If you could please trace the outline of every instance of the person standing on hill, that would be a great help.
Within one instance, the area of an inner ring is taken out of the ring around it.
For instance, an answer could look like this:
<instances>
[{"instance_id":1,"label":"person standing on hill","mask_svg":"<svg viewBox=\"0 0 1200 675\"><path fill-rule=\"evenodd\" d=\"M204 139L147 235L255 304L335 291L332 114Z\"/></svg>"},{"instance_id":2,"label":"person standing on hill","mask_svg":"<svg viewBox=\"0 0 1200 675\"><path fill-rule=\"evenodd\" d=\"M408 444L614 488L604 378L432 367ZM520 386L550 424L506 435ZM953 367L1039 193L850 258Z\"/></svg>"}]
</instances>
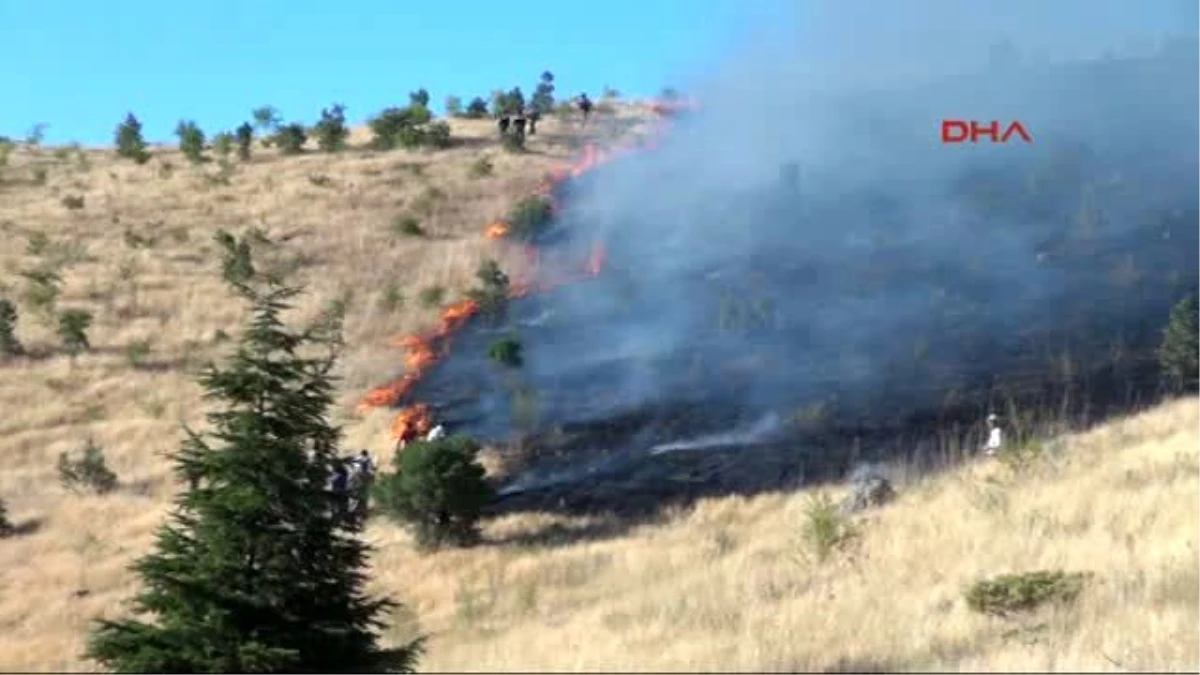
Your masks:
<instances>
[{"instance_id":1,"label":"person standing on hill","mask_svg":"<svg viewBox=\"0 0 1200 675\"><path fill-rule=\"evenodd\" d=\"M994 414L988 414L987 421L989 432L988 437L984 447L985 453L989 456L993 456L1002 449L1003 443L1002 432L998 422L998 417Z\"/></svg>"},{"instance_id":2,"label":"person standing on hill","mask_svg":"<svg viewBox=\"0 0 1200 675\"><path fill-rule=\"evenodd\" d=\"M585 126L587 122L593 107L592 101L588 97L586 93L582 93L579 97L578 101L578 105L583 115L583 123Z\"/></svg>"}]
</instances>

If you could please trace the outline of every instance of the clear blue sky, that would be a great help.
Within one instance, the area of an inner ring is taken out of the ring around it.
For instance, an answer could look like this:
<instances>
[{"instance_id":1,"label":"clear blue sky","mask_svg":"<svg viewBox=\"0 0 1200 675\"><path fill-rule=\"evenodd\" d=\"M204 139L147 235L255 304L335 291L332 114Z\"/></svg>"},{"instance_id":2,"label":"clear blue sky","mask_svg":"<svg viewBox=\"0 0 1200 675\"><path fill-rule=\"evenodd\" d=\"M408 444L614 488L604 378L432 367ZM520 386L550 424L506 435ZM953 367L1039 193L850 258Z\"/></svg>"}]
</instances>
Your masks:
<instances>
[{"instance_id":1,"label":"clear blue sky","mask_svg":"<svg viewBox=\"0 0 1200 675\"><path fill-rule=\"evenodd\" d=\"M494 0L333 0L193 0L185 3L138 0L0 0L0 58L6 82L0 109L0 134L20 138L36 123L47 123L46 142L110 143L115 126L129 110L141 118L148 140L168 140L180 118L194 119L207 131L235 127L258 105L274 104L288 121L314 122L321 108L340 101L353 121L360 121L388 105L407 102L408 92L424 85L439 110L446 95L487 96L494 88L520 86L528 93L543 70L553 71L561 96L613 87L625 94L646 96L703 69L734 32L746 3L735 0L531 0L498 2Z\"/></svg>"}]
</instances>

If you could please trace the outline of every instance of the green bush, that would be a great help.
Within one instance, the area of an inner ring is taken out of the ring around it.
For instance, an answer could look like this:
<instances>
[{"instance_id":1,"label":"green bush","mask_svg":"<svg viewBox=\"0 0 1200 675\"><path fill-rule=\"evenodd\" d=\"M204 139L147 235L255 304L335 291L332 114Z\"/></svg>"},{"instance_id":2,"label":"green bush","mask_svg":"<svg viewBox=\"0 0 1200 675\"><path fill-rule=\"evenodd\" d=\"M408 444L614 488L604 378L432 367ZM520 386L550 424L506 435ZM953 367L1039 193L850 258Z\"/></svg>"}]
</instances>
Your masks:
<instances>
[{"instance_id":1,"label":"green bush","mask_svg":"<svg viewBox=\"0 0 1200 675\"><path fill-rule=\"evenodd\" d=\"M220 132L213 137L213 148L220 158L227 158L233 151L235 144L235 135L229 132Z\"/></svg>"},{"instance_id":2,"label":"green bush","mask_svg":"<svg viewBox=\"0 0 1200 675\"><path fill-rule=\"evenodd\" d=\"M489 116L489 110L487 101L483 98L477 96L468 103L464 116L469 119L481 119Z\"/></svg>"},{"instance_id":3,"label":"green bush","mask_svg":"<svg viewBox=\"0 0 1200 675\"><path fill-rule=\"evenodd\" d=\"M183 119L177 126L175 132L179 139L179 146L181 151L190 162L199 163L203 161L203 152L205 144L205 135L195 122Z\"/></svg>"},{"instance_id":4,"label":"green bush","mask_svg":"<svg viewBox=\"0 0 1200 675\"><path fill-rule=\"evenodd\" d=\"M451 130L449 124L444 121L435 121L427 125L425 129L425 137L424 142L429 147L437 149L444 149L452 146Z\"/></svg>"},{"instance_id":5,"label":"green bush","mask_svg":"<svg viewBox=\"0 0 1200 675\"><path fill-rule=\"evenodd\" d=\"M345 123L345 106L341 104L334 104L331 109L322 109L320 121L314 126L313 131L317 139L318 147L325 152L337 152L344 149L350 132Z\"/></svg>"},{"instance_id":6,"label":"green bush","mask_svg":"<svg viewBox=\"0 0 1200 675\"><path fill-rule=\"evenodd\" d=\"M467 545L477 541L479 533L477 524L484 507L494 495L485 478L485 471L476 458L479 447L470 437L458 435L432 441L414 443L397 454L394 460L395 472L381 476L376 484L376 495L381 512L413 528L419 547L436 548L446 544Z\"/></svg>"},{"instance_id":7,"label":"green bush","mask_svg":"<svg viewBox=\"0 0 1200 675\"><path fill-rule=\"evenodd\" d=\"M93 317L88 311L77 309L69 309L61 312L58 318L57 333L64 347L73 360L80 353L91 348L87 332L91 325Z\"/></svg>"},{"instance_id":8,"label":"green bush","mask_svg":"<svg viewBox=\"0 0 1200 675\"><path fill-rule=\"evenodd\" d=\"M397 216L392 223L392 230L397 234L416 237L424 236L425 232L421 226L419 221L416 217L410 216Z\"/></svg>"},{"instance_id":9,"label":"green bush","mask_svg":"<svg viewBox=\"0 0 1200 675\"><path fill-rule=\"evenodd\" d=\"M492 360L504 366L512 368L519 368L523 363L522 344L512 337L507 337L496 341L490 346L488 354Z\"/></svg>"},{"instance_id":10,"label":"green bush","mask_svg":"<svg viewBox=\"0 0 1200 675\"><path fill-rule=\"evenodd\" d=\"M98 494L106 494L116 489L118 482L118 477L107 465L103 451L90 437L82 450L80 459L74 460L65 452L59 455L57 466L60 482L63 487L73 492L80 492L84 490L90 490Z\"/></svg>"},{"instance_id":11,"label":"green bush","mask_svg":"<svg viewBox=\"0 0 1200 675\"><path fill-rule=\"evenodd\" d=\"M510 282L509 278L501 269L496 261L489 259L481 262L476 271L476 277L481 286L468 291L467 295L479 305L480 312L487 315L497 315L501 313L507 304Z\"/></svg>"},{"instance_id":12,"label":"green bush","mask_svg":"<svg viewBox=\"0 0 1200 675\"><path fill-rule=\"evenodd\" d=\"M18 313L15 304L7 299L0 298L0 358L9 358L21 355L24 351L23 345L19 341L16 335L16 328L18 321Z\"/></svg>"},{"instance_id":13,"label":"green bush","mask_svg":"<svg viewBox=\"0 0 1200 675\"><path fill-rule=\"evenodd\" d=\"M0 499L0 538L11 536L15 529L12 524L8 516L7 507L3 499Z\"/></svg>"},{"instance_id":14,"label":"green bush","mask_svg":"<svg viewBox=\"0 0 1200 675\"><path fill-rule=\"evenodd\" d=\"M1002 575L976 582L967 589L965 596L968 607L977 612L991 615L1004 616L1015 612L1029 610L1050 602L1063 603L1073 601L1080 593L1086 580L1090 577L1089 573L1054 570Z\"/></svg>"},{"instance_id":15,"label":"green bush","mask_svg":"<svg viewBox=\"0 0 1200 675\"><path fill-rule=\"evenodd\" d=\"M832 553L850 540L855 534L852 524L843 516L838 507L828 495L822 493L810 498L805 510L805 528L804 533L819 562L824 562Z\"/></svg>"},{"instance_id":16,"label":"green bush","mask_svg":"<svg viewBox=\"0 0 1200 675\"><path fill-rule=\"evenodd\" d=\"M117 150L117 156L133 160L139 164L143 164L151 158L142 135L142 124L132 113L128 113L126 118L117 128L115 134L115 143Z\"/></svg>"},{"instance_id":17,"label":"green bush","mask_svg":"<svg viewBox=\"0 0 1200 675\"><path fill-rule=\"evenodd\" d=\"M1194 294L1177 303L1171 311L1167 327L1158 353L1160 365L1166 383L1177 391L1194 391L1200 378L1200 364L1197 359L1200 351L1200 304Z\"/></svg>"},{"instance_id":18,"label":"green bush","mask_svg":"<svg viewBox=\"0 0 1200 675\"><path fill-rule=\"evenodd\" d=\"M308 139L308 134L303 124L295 122L279 127L274 137L275 144L279 147L282 154L289 155L299 154L303 151L303 147Z\"/></svg>"},{"instance_id":19,"label":"green bush","mask_svg":"<svg viewBox=\"0 0 1200 675\"><path fill-rule=\"evenodd\" d=\"M445 295L445 289L437 285L428 286L420 290L418 298L421 304L424 308L431 309L440 306L444 299Z\"/></svg>"},{"instance_id":20,"label":"green bush","mask_svg":"<svg viewBox=\"0 0 1200 675\"><path fill-rule=\"evenodd\" d=\"M551 222L553 210L551 200L538 196L531 196L521 200L515 205L510 213L508 220L510 227L510 237L517 240L532 241L547 230Z\"/></svg>"}]
</instances>

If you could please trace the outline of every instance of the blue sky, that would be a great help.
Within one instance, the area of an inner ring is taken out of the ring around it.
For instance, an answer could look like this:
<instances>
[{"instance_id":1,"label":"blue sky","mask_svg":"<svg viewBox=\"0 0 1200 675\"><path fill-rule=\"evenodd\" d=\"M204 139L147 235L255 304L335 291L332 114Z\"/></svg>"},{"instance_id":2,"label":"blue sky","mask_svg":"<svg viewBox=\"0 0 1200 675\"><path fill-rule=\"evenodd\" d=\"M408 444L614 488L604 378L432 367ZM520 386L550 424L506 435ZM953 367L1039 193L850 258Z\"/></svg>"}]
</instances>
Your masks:
<instances>
[{"instance_id":1,"label":"blue sky","mask_svg":"<svg viewBox=\"0 0 1200 675\"><path fill-rule=\"evenodd\" d=\"M732 0L528 0L500 2L477 0L428 1L200 0L179 3L143 0L0 0L0 63L4 64L6 94L0 108L0 135L22 137L34 123L47 123L46 141L107 144L127 110L139 115L149 140L168 140L180 118L195 119L205 130L229 129L248 118L251 108L271 103L290 121L314 122L321 108L340 101L356 122L391 104L406 102L408 92L424 85L438 108L447 95L486 96L495 88L519 85L528 93L544 69L554 72L561 95L600 91L606 85L631 95L649 95L703 70L736 31L745 4Z\"/></svg>"}]
</instances>

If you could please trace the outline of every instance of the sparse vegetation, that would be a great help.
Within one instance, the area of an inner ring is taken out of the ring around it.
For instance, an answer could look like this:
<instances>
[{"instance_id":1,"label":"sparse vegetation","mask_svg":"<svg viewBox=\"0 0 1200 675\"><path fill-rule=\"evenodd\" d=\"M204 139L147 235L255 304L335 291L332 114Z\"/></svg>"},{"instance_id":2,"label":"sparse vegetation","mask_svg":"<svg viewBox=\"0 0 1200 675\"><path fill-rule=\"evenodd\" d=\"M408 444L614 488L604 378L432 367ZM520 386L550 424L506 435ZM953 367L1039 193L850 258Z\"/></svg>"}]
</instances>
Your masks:
<instances>
[{"instance_id":1,"label":"sparse vegetation","mask_svg":"<svg viewBox=\"0 0 1200 675\"><path fill-rule=\"evenodd\" d=\"M514 338L510 337L505 337L496 341L490 346L488 354L491 359L497 363L506 367L513 368L520 368L523 364L523 360L522 347L521 343Z\"/></svg>"},{"instance_id":2,"label":"sparse vegetation","mask_svg":"<svg viewBox=\"0 0 1200 675\"><path fill-rule=\"evenodd\" d=\"M88 491L103 495L114 491L118 485L118 476L109 468L102 448L95 443L94 439L89 438L81 451L79 459L72 459L68 453L59 453L57 468L60 483L65 489L76 493Z\"/></svg>"},{"instance_id":3,"label":"sparse vegetation","mask_svg":"<svg viewBox=\"0 0 1200 675\"><path fill-rule=\"evenodd\" d=\"M54 313L57 301L61 293L62 278L55 270L43 268L21 271L26 283L22 296L22 300L29 309L45 318L51 317Z\"/></svg>"},{"instance_id":4,"label":"sparse vegetation","mask_svg":"<svg viewBox=\"0 0 1200 675\"><path fill-rule=\"evenodd\" d=\"M462 117L464 110L462 100L457 96L450 95L446 99L444 105L447 115L453 117Z\"/></svg>"},{"instance_id":5,"label":"sparse vegetation","mask_svg":"<svg viewBox=\"0 0 1200 675\"><path fill-rule=\"evenodd\" d=\"M90 312L79 309L68 309L59 313L56 332L64 348L70 356L73 363L76 356L80 353L90 349L88 333L93 318Z\"/></svg>"},{"instance_id":6,"label":"sparse vegetation","mask_svg":"<svg viewBox=\"0 0 1200 675\"><path fill-rule=\"evenodd\" d=\"M227 132L220 132L213 137L213 149L222 160L226 159L232 154L235 144L235 139L234 134Z\"/></svg>"},{"instance_id":7,"label":"sparse vegetation","mask_svg":"<svg viewBox=\"0 0 1200 675\"><path fill-rule=\"evenodd\" d=\"M125 348L125 358L127 363L135 369L143 366L146 359L151 352L151 341L145 338L130 341Z\"/></svg>"},{"instance_id":8,"label":"sparse vegetation","mask_svg":"<svg viewBox=\"0 0 1200 675\"><path fill-rule=\"evenodd\" d=\"M856 532L849 520L841 513L836 503L826 493L819 493L810 497L805 508L804 534L818 562L824 562L837 550L853 538Z\"/></svg>"},{"instance_id":9,"label":"sparse vegetation","mask_svg":"<svg viewBox=\"0 0 1200 675\"><path fill-rule=\"evenodd\" d=\"M195 122L190 120L181 120L174 131L179 140L179 147L181 152L190 162L197 164L204 161L204 151L206 139L205 134Z\"/></svg>"},{"instance_id":10,"label":"sparse vegetation","mask_svg":"<svg viewBox=\"0 0 1200 675\"><path fill-rule=\"evenodd\" d=\"M5 298L0 298L0 359L6 359L19 356L24 353L24 349L17 337L16 332L18 321L18 313L15 303Z\"/></svg>"},{"instance_id":11,"label":"sparse vegetation","mask_svg":"<svg viewBox=\"0 0 1200 675\"><path fill-rule=\"evenodd\" d=\"M437 308L443 303L445 296L445 288L439 285L431 285L421 289L419 293L419 300L422 307L429 309Z\"/></svg>"},{"instance_id":12,"label":"sparse vegetation","mask_svg":"<svg viewBox=\"0 0 1200 675\"><path fill-rule=\"evenodd\" d=\"M993 578L979 581L970 586L965 595L968 608L981 613L1003 616L1022 611L1027 611L1048 603L1068 603L1077 598L1090 575L1082 572L1067 572L1059 570L1000 575Z\"/></svg>"},{"instance_id":13,"label":"sparse vegetation","mask_svg":"<svg viewBox=\"0 0 1200 675\"><path fill-rule=\"evenodd\" d=\"M553 211L552 203L547 199L539 196L531 196L523 199L515 205L509 215L508 222L510 226L510 237L523 241L533 241L550 227Z\"/></svg>"},{"instance_id":14,"label":"sparse vegetation","mask_svg":"<svg viewBox=\"0 0 1200 675\"><path fill-rule=\"evenodd\" d=\"M492 316L502 315L504 310L507 305L510 286L510 279L501 269L495 260L488 259L481 262L476 271L476 278L479 282L479 286L470 290L467 295L478 304L481 314Z\"/></svg>"},{"instance_id":15,"label":"sparse vegetation","mask_svg":"<svg viewBox=\"0 0 1200 675\"><path fill-rule=\"evenodd\" d=\"M303 124L296 122L279 127L274 136L274 143L283 155L293 155L301 153L308 138L308 134Z\"/></svg>"},{"instance_id":16,"label":"sparse vegetation","mask_svg":"<svg viewBox=\"0 0 1200 675\"><path fill-rule=\"evenodd\" d=\"M86 202L84 196L80 195L65 195L60 202L67 210L80 210L85 208Z\"/></svg>"},{"instance_id":17,"label":"sparse vegetation","mask_svg":"<svg viewBox=\"0 0 1200 675\"><path fill-rule=\"evenodd\" d=\"M478 445L467 436L452 436L436 441L416 442L397 454L394 461L395 472L381 476L377 483L377 497L382 512L413 528L419 546L428 549L435 549L444 545L470 545L478 539L478 522L483 508L492 496L483 468L477 461Z\"/></svg>"},{"instance_id":18,"label":"sparse vegetation","mask_svg":"<svg viewBox=\"0 0 1200 675\"><path fill-rule=\"evenodd\" d=\"M468 174L470 178L478 179L492 175L494 170L494 165L487 156L479 156L470 166Z\"/></svg>"},{"instance_id":19,"label":"sparse vegetation","mask_svg":"<svg viewBox=\"0 0 1200 675\"><path fill-rule=\"evenodd\" d=\"M325 152L336 152L345 149L346 141L349 136L349 130L345 123L345 106L341 104L335 104L330 108L321 110L321 119L314 127L313 131L320 149Z\"/></svg>"},{"instance_id":20,"label":"sparse vegetation","mask_svg":"<svg viewBox=\"0 0 1200 675\"><path fill-rule=\"evenodd\" d=\"M415 237L422 237L426 234L418 219L410 215L394 217L391 225L392 231L399 235Z\"/></svg>"}]
</instances>

